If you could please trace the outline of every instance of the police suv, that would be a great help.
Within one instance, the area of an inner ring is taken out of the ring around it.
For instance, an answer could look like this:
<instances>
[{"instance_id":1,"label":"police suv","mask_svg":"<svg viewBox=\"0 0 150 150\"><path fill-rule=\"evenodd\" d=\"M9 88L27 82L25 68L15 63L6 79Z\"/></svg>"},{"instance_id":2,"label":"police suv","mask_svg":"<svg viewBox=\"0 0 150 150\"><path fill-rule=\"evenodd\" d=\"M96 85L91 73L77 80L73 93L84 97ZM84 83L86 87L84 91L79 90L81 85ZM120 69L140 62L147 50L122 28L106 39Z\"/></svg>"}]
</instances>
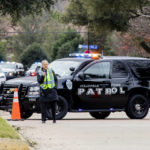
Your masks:
<instances>
[{"instance_id":1,"label":"police suv","mask_svg":"<svg viewBox=\"0 0 150 150\"><path fill-rule=\"evenodd\" d=\"M132 119L140 119L144 118L147 114L149 110L150 98L150 59L143 58L127 57L104 57L96 60L89 58L93 54L86 54L86 59L83 54L72 54L70 58L66 58L60 59L54 61L49 65L55 72L58 78L58 82L57 86L59 97L59 101L57 105L57 114L56 112L57 119L63 119L68 112L89 112L91 116L97 119L103 119L109 116L111 112L116 112L125 111L128 117ZM11 111L14 89L16 86L19 90L19 97L21 113L22 118L27 118L31 116L35 112L40 113L39 98L40 88L37 82L37 76L33 77L26 77L15 79L10 80L5 83L1 88L1 98L0 105L1 109L12 112ZM47 113L47 117L51 120L51 110L48 106Z\"/></svg>"}]
</instances>

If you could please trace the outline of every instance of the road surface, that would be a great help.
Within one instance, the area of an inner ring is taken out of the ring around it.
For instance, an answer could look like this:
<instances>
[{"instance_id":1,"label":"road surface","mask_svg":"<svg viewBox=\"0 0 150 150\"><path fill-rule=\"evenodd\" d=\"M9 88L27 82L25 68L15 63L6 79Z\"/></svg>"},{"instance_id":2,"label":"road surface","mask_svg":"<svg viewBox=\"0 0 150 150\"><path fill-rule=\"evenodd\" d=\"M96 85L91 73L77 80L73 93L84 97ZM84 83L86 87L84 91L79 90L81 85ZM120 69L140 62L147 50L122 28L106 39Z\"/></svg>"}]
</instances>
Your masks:
<instances>
[{"instance_id":1,"label":"road surface","mask_svg":"<svg viewBox=\"0 0 150 150\"><path fill-rule=\"evenodd\" d=\"M68 113L64 120L57 121L55 125L50 120L45 123L47 124L42 124L40 118L40 114L35 114L30 118L24 121L9 121L6 119L11 119L9 113L4 112L0 111L0 115L5 119L12 125L16 127L20 127L19 131L23 136L26 139L30 140L31 143L36 143L33 149L36 150L121 150L150 150L150 113L146 118L142 120L131 120L126 117L125 113L112 113L108 119L104 120L96 120L91 117L88 113Z\"/></svg>"}]
</instances>

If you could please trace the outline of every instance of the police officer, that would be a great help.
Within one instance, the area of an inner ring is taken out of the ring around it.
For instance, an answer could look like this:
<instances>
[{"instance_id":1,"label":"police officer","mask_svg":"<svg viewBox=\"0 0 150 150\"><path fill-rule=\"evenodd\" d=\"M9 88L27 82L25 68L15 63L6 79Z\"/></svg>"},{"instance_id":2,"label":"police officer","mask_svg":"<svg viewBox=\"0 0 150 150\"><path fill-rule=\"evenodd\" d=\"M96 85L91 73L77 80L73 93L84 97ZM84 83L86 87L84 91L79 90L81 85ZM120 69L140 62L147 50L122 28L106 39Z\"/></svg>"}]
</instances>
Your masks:
<instances>
[{"instance_id":1,"label":"police officer","mask_svg":"<svg viewBox=\"0 0 150 150\"><path fill-rule=\"evenodd\" d=\"M47 112L47 107L50 106L51 106L52 112L53 123L56 123L56 103L58 99L57 90L56 92L56 87L57 79L54 72L53 73L52 69L48 68L48 62L47 60L43 60L41 64L42 64L41 68L38 73L37 75L37 79L40 85L41 92L40 93L41 112L42 114L42 123L45 123L46 122L47 114L46 116Z\"/></svg>"}]
</instances>

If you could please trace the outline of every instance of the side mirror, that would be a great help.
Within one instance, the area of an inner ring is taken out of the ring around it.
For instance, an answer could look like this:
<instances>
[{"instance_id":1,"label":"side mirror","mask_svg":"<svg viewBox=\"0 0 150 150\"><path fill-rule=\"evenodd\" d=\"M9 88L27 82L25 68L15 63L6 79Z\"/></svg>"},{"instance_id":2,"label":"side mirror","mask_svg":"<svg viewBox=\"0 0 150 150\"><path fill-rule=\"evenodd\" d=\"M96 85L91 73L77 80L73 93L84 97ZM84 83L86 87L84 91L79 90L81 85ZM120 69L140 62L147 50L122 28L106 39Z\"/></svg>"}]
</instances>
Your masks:
<instances>
[{"instance_id":1,"label":"side mirror","mask_svg":"<svg viewBox=\"0 0 150 150\"><path fill-rule=\"evenodd\" d=\"M74 72L76 70L74 69L76 68L72 67L71 66L70 71Z\"/></svg>"},{"instance_id":2,"label":"side mirror","mask_svg":"<svg viewBox=\"0 0 150 150\"><path fill-rule=\"evenodd\" d=\"M82 80L84 80L84 74L85 73L81 72L78 74L78 78Z\"/></svg>"}]
</instances>

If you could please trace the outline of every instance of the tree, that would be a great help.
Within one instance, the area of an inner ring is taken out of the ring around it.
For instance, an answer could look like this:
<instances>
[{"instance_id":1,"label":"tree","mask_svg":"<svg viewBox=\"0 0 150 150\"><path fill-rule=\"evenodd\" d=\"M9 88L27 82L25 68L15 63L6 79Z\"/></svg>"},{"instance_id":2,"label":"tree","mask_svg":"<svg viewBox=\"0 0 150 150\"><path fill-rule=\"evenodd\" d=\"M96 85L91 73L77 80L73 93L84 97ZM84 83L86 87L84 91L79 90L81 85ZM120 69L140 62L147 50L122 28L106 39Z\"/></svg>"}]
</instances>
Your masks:
<instances>
[{"instance_id":1,"label":"tree","mask_svg":"<svg viewBox=\"0 0 150 150\"><path fill-rule=\"evenodd\" d=\"M7 14L11 16L13 20L14 21L15 21L22 17L23 16L29 15L32 14L37 14L41 13L43 9L48 10L50 10L51 6L54 4L54 0L0 0L0 13L3 15L7 15Z\"/></svg>"},{"instance_id":2,"label":"tree","mask_svg":"<svg viewBox=\"0 0 150 150\"><path fill-rule=\"evenodd\" d=\"M57 58L58 60L58 58L67 57L69 54L70 53L76 52L78 47L78 45L83 43L83 39L79 36L81 35L77 33L73 33L76 31L72 30L70 30L69 28L68 33L61 34L56 42L53 44L51 52L51 59L53 60Z\"/></svg>"},{"instance_id":3,"label":"tree","mask_svg":"<svg viewBox=\"0 0 150 150\"><path fill-rule=\"evenodd\" d=\"M18 22L18 26L17 35L14 35L12 41L13 48L15 57L15 60L20 61L20 56L26 48L27 47L32 44L35 43L40 43L46 53L49 55L51 50L51 46L54 41L58 38L58 35L49 32L57 31L58 32L64 29L64 25L58 22L58 21L55 17L55 16L54 12L51 11L50 13L46 12L44 12L42 16L38 15L35 17L31 16L27 16L23 18Z\"/></svg>"},{"instance_id":4,"label":"tree","mask_svg":"<svg viewBox=\"0 0 150 150\"><path fill-rule=\"evenodd\" d=\"M6 53L7 43L5 42L0 41L0 60L6 60Z\"/></svg>"},{"instance_id":5,"label":"tree","mask_svg":"<svg viewBox=\"0 0 150 150\"><path fill-rule=\"evenodd\" d=\"M43 17L38 16L34 17L33 16L29 16L22 18L18 23L19 29L17 30L18 34L12 37L14 38L12 40L14 52L16 60L19 61L19 58L20 56L26 48L27 47L32 44L36 42L37 43L42 43L44 39L44 37L40 35L39 36L39 32L44 32L44 28Z\"/></svg>"},{"instance_id":6,"label":"tree","mask_svg":"<svg viewBox=\"0 0 150 150\"><path fill-rule=\"evenodd\" d=\"M43 59L47 59L48 61L48 59L47 55L41 47L40 44L36 43L32 43L34 44L28 46L25 50L21 56L21 62L26 66L24 67L28 67L32 65L31 64L37 61L42 61Z\"/></svg>"},{"instance_id":7,"label":"tree","mask_svg":"<svg viewBox=\"0 0 150 150\"><path fill-rule=\"evenodd\" d=\"M127 1L121 0L107 0L109 1L103 0L71 0L65 13L64 14L63 20L67 23L71 23L76 25L87 26L90 30L94 32L95 36L102 33L106 33L105 40L107 37L107 35L113 31L126 32L130 30L128 29L132 26L131 21L132 21L140 17L145 17L145 18L149 23L150 13L149 9L150 5L150 1L148 0L125 0ZM142 41L140 44L145 50L150 52L150 48L146 42Z\"/></svg>"},{"instance_id":8,"label":"tree","mask_svg":"<svg viewBox=\"0 0 150 150\"><path fill-rule=\"evenodd\" d=\"M138 47L140 46L144 49L145 49L146 52L150 53L150 17L148 18L144 16L141 16L135 19L130 21L130 27L128 32L129 32L133 40L137 39L135 40L138 41ZM150 6L145 8L142 10L146 12L144 13L148 12L146 13L150 12Z\"/></svg>"},{"instance_id":9,"label":"tree","mask_svg":"<svg viewBox=\"0 0 150 150\"><path fill-rule=\"evenodd\" d=\"M77 25L88 25L92 27L93 27L93 29L99 30L99 28L107 30L127 31L127 30L129 26L129 20L138 17L143 14L143 8L144 6L148 6L150 4L149 0L125 0L127 1L121 0L108 0L110 1L102 0L71 0L71 1L66 11L64 19L66 22L70 22Z\"/></svg>"}]
</instances>

